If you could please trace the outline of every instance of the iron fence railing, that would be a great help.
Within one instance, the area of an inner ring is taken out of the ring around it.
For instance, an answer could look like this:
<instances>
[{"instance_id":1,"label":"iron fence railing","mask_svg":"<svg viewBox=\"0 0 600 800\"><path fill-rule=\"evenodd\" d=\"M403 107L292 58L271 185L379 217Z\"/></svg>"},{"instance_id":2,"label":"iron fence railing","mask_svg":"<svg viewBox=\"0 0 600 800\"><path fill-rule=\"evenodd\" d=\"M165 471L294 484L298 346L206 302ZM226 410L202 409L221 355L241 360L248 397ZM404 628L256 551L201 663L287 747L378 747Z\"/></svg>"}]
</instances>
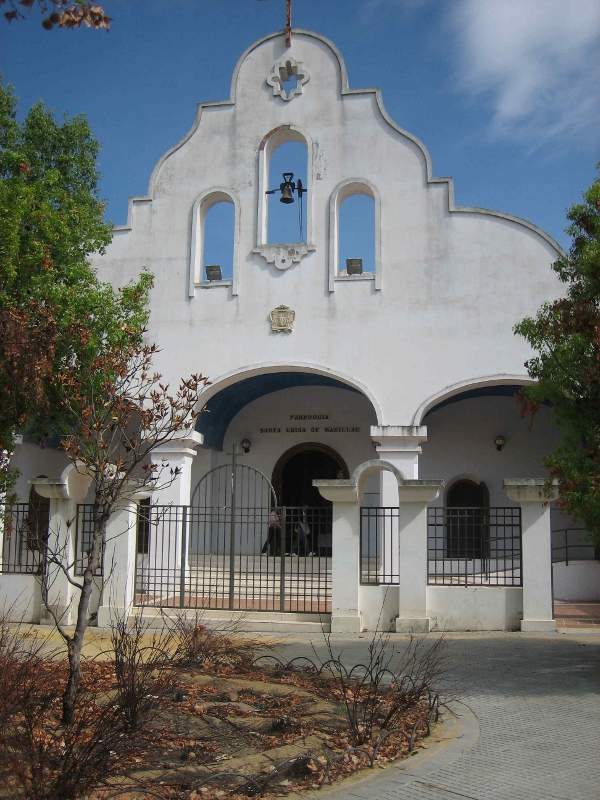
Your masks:
<instances>
[{"instance_id":1,"label":"iron fence railing","mask_svg":"<svg viewBox=\"0 0 600 800\"><path fill-rule=\"evenodd\" d=\"M293 612L326 613L331 610L331 509L327 507L278 508L238 505L212 506L147 506L141 511L142 517L138 530L138 549L136 567L136 605L147 606Z\"/></svg>"},{"instance_id":2,"label":"iron fence railing","mask_svg":"<svg viewBox=\"0 0 600 800\"><path fill-rule=\"evenodd\" d=\"M582 528L566 528L552 531L552 563L559 563L564 562L568 567L569 561L587 561L600 560L600 548L589 540L589 534L587 530Z\"/></svg>"},{"instance_id":3,"label":"iron fence railing","mask_svg":"<svg viewBox=\"0 0 600 800\"><path fill-rule=\"evenodd\" d=\"M40 574L43 568L47 535L47 526L40 526L38 517L30 515L30 508L28 503L21 503L7 504L0 504L0 532L2 536L2 558L0 569L1 573L24 574Z\"/></svg>"},{"instance_id":4,"label":"iron fence railing","mask_svg":"<svg viewBox=\"0 0 600 800\"><path fill-rule=\"evenodd\" d=\"M364 506L360 510L360 582L364 585L395 585L399 583L399 542L398 537L399 507L389 507Z\"/></svg>"},{"instance_id":5,"label":"iron fence railing","mask_svg":"<svg viewBox=\"0 0 600 800\"><path fill-rule=\"evenodd\" d=\"M520 508L452 508L428 508L427 548L428 552L428 584L436 585L520 586L522 581L521 554L521 523ZM360 523L360 580L362 585L398 585L400 578L400 560L402 556L402 544L399 531L400 507L362 507Z\"/></svg>"},{"instance_id":6,"label":"iron fence railing","mask_svg":"<svg viewBox=\"0 0 600 800\"><path fill-rule=\"evenodd\" d=\"M520 507L459 508L433 507L428 509L428 583L432 585L522 586L521 514Z\"/></svg>"},{"instance_id":7,"label":"iron fence railing","mask_svg":"<svg viewBox=\"0 0 600 800\"><path fill-rule=\"evenodd\" d=\"M81 576L86 568L92 545L94 525L94 504L78 504L77 509L75 547L75 563L74 572L76 576ZM93 574L98 577L103 575L104 549L103 545L98 565Z\"/></svg>"}]
</instances>

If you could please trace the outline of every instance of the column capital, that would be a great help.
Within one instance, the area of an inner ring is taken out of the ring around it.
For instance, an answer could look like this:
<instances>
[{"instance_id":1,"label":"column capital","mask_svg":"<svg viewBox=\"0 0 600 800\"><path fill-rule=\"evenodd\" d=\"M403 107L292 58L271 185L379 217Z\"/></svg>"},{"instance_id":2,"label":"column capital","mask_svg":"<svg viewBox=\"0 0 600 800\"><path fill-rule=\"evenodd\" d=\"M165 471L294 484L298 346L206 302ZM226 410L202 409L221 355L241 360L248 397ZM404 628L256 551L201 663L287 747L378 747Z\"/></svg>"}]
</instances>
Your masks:
<instances>
[{"instance_id":1,"label":"column capital","mask_svg":"<svg viewBox=\"0 0 600 800\"><path fill-rule=\"evenodd\" d=\"M441 490L445 484L445 480L405 480L398 486L400 504L405 503L421 503L425 505L431 502L437 498Z\"/></svg>"},{"instance_id":2,"label":"column capital","mask_svg":"<svg viewBox=\"0 0 600 800\"><path fill-rule=\"evenodd\" d=\"M202 444L204 440L203 435L196 431L182 431L181 436L159 445L153 449L150 455L152 459L168 460L169 457L184 456L194 457L196 454L196 448Z\"/></svg>"},{"instance_id":3,"label":"column capital","mask_svg":"<svg viewBox=\"0 0 600 800\"><path fill-rule=\"evenodd\" d=\"M71 500L75 502L83 502L91 483L91 476L83 471L83 466L78 462L77 464L69 463L58 478L36 478L28 482L35 488L38 494L48 499L54 499Z\"/></svg>"},{"instance_id":4,"label":"column capital","mask_svg":"<svg viewBox=\"0 0 600 800\"><path fill-rule=\"evenodd\" d=\"M385 426L371 426L370 430L370 434L378 452L395 451L415 451L420 452L420 444L428 439L427 426L403 426L387 425Z\"/></svg>"},{"instance_id":5,"label":"column capital","mask_svg":"<svg viewBox=\"0 0 600 800\"><path fill-rule=\"evenodd\" d=\"M558 481L555 479L550 482L546 479L542 478L515 478L513 479L504 479L503 486L506 493L510 500L519 503L548 503L558 498Z\"/></svg>"},{"instance_id":6,"label":"column capital","mask_svg":"<svg viewBox=\"0 0 600 800\"><path fill-rule=\"evenodd\" d=\"M351 479L333 479L331 480L323 479L313 480L312 485L319 490L321 496L333 503L358 503L358 488L356 482Z\"/></svg>"}]
</instances>

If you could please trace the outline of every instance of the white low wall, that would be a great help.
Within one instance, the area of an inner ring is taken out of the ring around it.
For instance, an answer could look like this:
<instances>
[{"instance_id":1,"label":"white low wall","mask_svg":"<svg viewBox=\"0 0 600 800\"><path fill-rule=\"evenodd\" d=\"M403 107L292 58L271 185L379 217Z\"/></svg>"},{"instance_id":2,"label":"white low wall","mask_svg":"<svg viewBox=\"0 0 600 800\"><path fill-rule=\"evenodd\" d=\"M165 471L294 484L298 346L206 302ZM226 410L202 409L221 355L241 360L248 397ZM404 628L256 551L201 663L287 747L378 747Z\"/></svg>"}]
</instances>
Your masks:
<instances>
[{"instance_id":1,"label":"white low wall","mask_svg":"<svg viewBox=\"0 0 600 800\"><path fill-rule=\"evenodd\" d=\"M395 630L395 621L399 611L399 590L397 585L367 586L361 585L359 591L359 607L361 618L361 625L363 630L371 631L378 630L390 631Z\"/></svg>"},{"instance_id":2,"label":"white low wall","mask_svg":"<svg viewBox=\"0 0 600 800\"><path fill-rule=\"evenodd\" d=\"M0 610L7 612L10 608L10 621L16 622L20 621L38 623L40 618L41 602L40 584L36 576L27 574L0 574Z\"/></svg>"},{"instance_id":3,"label":"white low wall","mask_svg":"<svg viewBox=\"0 0 600 800\"><path fill-rule=\"evenodd\" d=\"M600 601L600 561L570 561L568 565L562 562L553 564L553 584L554 598L560 600L583 601Z\"/></svg>"},{"instance_id":4,"label":"white low wall","mask_svg":"<svg viewBox=\"0 0 600 800\"><path fill-rule=\"evenodd\" d=\"M427 610L432 630L464 631L469 630L519 630L522 615L522 589L518 587L487 587L427 586Z\"/></svg>"},{"instance_id":5,"label":"white low wall","mask_svg":"<svg viewBox=\"0 0 600 800\"><path fill-rule=\"evenodd\" d=\"M35 623L39 623L42 612L41 596L39 580L35 575L23 574L11 574L1 573L0 578L0 610L4 611L11 609L11 621L19 621ZM100 595L100 586L98 578L93 586L90 601L89 613L94 614L98 610ZM74 613L79 597L79 590L74 589L71 603Z\"/></svg>"}]
</instances>

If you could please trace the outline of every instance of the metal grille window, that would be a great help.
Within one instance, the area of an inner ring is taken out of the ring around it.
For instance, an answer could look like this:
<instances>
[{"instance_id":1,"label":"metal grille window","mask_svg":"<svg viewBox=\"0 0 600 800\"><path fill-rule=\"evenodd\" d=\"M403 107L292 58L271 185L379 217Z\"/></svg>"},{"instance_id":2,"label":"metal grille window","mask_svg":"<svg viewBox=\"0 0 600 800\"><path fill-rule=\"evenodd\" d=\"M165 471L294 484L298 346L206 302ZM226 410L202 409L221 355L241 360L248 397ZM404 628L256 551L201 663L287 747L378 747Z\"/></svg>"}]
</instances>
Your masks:
<instances>
[{"instance_id":1,"label":"metal grille window","mask_svg":"<svg viewBox=\"0 0 600 800\"><path fill-rule=\"evenodd\" d=\"M45 550L49 532L50 508L50 500L39 495L32 485L29 498L28 529L26 540L26 545L29 549L41 552Z\"/></svg>"},{"instance_id":2,"label":"metal grille window","mask_svg":"<svg viewBox=\"0 0 600 800\"><path fill-rule=\"evenodd\" d=\"M28 503L16 503L14 504L0 504L0 531L2 535L2 553L1 572L16 574L40 574L43 567L45 548L45 537L40 536L41 530L38 525L36 516L32 517L30 513L30 507Z\"/></svg>"},{"instance_id":3,"label":"metal grille window","mask_svg":"<svg viewBox=\"0 0 600 800\"><path fill-rule=\"evenodd\" d=\"M92 545L94 524L94 508L93 504L79 504L77 508L76 539L75 570L75 575L81 576L86 568ZM102 546L99 564L94 573L95 576L103 576L104 546Z\"/></svg>"},{"instance_id":4,"label":"metal grille window","mask_svg":"<svg viewBox=\"0 0 600 800\"><path fill-rule=\"evenodd\" d=\"M148 554L150 522L150 498L144 498L139 503L138 508L136 534L136 550L138 554Z\"/></svg>"},{"instance_id":5,"label":"metal grille window","mask_svg":"<svg viewBox=\"0 0 600 800\"><path fill-rule=\"evenodd\" d=\"M361 510L360 533L360 584L375 585L394 585L399 583L399 542L398 537L399 507L369 507L363 506Z\"/></svg>"},{"instance_id":6,"label":"metal grille window","mask_svg":"<svg viewBox=\"0 0 600 800\"><path fill-rule=\"evenodd\" d=\"M428 509L428 584L440 585L522 586L521 543L521 516L519 507L461 508L434 507Z\"/></svg>"}]
</instances>

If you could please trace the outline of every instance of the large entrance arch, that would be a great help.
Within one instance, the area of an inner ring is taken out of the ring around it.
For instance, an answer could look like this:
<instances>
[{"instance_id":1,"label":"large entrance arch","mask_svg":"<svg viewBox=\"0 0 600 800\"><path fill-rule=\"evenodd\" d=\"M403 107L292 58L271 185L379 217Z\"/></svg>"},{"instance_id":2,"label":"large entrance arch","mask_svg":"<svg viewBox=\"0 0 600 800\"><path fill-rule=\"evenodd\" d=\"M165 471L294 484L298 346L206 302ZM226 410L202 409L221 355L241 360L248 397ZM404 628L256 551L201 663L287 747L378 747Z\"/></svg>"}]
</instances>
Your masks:
<instances>
[{"instance_id":1,"label":"large entrance arch","mask_svg":"<svg viewBox=\"0 0 600 800\"><path fill-rule=\"evenodd\" d=\"M367 402L372 418L371 424L382 425L382 411L377 401L367 387L351 377L326 368L310 364L283 364L271 363L224 375L216 379L204 392L201 399L202 409L197 419L196 430L204 436L204 448L222 450L226 433L233 419L246 407L258 399L283 390L295 387L328 387L347 391L363 397Z\"/></svg>"}]
</instances>

